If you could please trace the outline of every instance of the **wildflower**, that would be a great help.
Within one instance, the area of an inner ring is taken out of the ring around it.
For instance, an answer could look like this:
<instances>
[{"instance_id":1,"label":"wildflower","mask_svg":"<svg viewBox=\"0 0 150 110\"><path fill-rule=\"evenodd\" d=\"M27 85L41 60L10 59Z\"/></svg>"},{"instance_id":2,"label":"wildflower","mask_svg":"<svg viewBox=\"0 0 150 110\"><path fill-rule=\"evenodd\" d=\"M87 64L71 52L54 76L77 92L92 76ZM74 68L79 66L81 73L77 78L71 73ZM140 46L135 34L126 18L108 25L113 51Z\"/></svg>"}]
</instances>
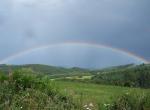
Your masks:
<instances>
[{"instance_id":1,"label":"wildflower","mask_svg":"<svg viewBox=\"0 0 150 110\"><path fill-rule=\"evenodd\" d=\"M89 105L90 107L94 107L94 106L91 102Z\"/></svg>"},{"instance_id":2,"label":"wildflower","mask_svg":"<svg viewBox=\"0 0 150 110\"><path fill-rule=\"evenodd\" d=\"M85 109L90 110L92 110L88 107Z\"/></svg>"},{"instance_id":3,"label":"wildflower","mask_svg":"<svg viewBox=\"0 0 150 110\"><path fill-rule=\"evenodd\" d=\"M82 106L86 108L88 106L86 105Z\"/></svg>"}]
</instances>

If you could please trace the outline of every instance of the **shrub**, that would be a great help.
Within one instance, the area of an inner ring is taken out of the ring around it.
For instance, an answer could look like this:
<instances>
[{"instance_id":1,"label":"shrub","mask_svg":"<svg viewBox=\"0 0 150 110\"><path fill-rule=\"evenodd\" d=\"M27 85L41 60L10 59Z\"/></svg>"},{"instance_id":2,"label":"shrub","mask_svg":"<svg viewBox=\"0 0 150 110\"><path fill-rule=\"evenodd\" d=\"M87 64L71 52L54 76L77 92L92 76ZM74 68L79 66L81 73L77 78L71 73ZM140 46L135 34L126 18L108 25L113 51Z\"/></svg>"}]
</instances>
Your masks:
<instances>
[{"instance_id":1,"label":"shrub","mask_svg":"<svg viewBox=\"0 0 150 110\"><path fill-rule=\"evenodd\" d=\"M136 94L124 94L124 95L119 97L110 107L109 110L148 110L145 108L150 108L149 106L150 104L147 104L150 102L150 98L148 94L141 94L140 96Z\"/></svg>"},{"instance_id":2,"label":"shrub","mask_svg":"<svg viewBox=\"0 0 150 110\"><path fill-rule=\"evenodd\" d=\"M39 110L43 109L66 110L74 110L76 106L73 101L71 97L63 94L58 91L58 89L52 81L46 76L40 77L35 73L31 70L25 69L20 69L22 70L17 70L13 72L12 76L12 80L7 80L6 78L7 83L5 82L1 83L0 86L0 109L6 110L10 109L15 110L29 110L34 109Z\"/></svg>"}]
</instances>

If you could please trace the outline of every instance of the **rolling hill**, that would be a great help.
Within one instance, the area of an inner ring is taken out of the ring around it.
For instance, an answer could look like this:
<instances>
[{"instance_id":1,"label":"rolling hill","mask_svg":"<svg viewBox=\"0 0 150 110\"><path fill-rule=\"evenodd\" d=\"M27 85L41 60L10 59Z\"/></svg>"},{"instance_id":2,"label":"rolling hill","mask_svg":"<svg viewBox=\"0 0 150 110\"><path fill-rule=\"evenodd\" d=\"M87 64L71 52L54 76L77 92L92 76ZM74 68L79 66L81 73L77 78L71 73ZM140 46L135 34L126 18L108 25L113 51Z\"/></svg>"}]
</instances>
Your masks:
<instances>
[{"instance_id":1,"label":"rolling hill","mask_svg":"<svg viewBox=\"0 0 150 110\"><path fill-rule=\"evenodd\" d=\"M105 70L94 71L92 72L96 74L92 77L92 81L100 84L109 84L123 86L135 87L139 87L150 88L150 65L148 64L143 64L139 65L133 65L125 66L127 65L123 66L117 67L105 69Z\"/></svg>"},{"instance_id":2,"label":"rolling hill","mask_svg":"<svg viewBox=\"0 0 150 110\"><path fill-rule=\"evenodd\" d=\"M0 71L1 71L7 74L11 71L15 71L15 70L24 68L33 70L35 73L47 75L54 76L63 76L78 75L88 75L90 74L90 70L76 67L70 68L59 67L46 65L38 64L34 64L18 65L11 65L1 64L0 67Z\"/></svg>"}]
</instances>

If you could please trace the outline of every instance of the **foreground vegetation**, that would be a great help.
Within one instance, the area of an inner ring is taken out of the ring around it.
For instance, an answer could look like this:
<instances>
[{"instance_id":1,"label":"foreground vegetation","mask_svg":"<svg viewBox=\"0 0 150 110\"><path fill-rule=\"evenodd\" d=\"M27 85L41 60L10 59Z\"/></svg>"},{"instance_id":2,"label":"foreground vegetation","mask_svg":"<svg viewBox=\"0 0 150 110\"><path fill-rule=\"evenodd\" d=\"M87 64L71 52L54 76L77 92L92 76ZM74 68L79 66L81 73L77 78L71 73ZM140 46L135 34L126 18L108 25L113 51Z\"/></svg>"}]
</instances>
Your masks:
<instances>
[{"instance_id":1,"label":"foreground vegetation","mask_svg":"<svg viewBox=\"0 0 150 110\"><path fill-rule=\"evenodd\" d=\"M131 88L125 87L114 86L104 85L95 84L78 82L66 81L57 81L57 83L56 84L60 86L62 92L64 92L67 94L72 95L75 101L82 102L82 106L87 105L90 107L89 105L92 104L93 109L91 110L149 110L150 108L150 89Z\"/></svg>"},{"instance_id":2,"label":"foreground vegetation","mask_svg":"<svg viewBox=\"0 0 150 110\"><path fill-rule=\"evenodd\" d=\"M14 71L7 74L0 73L0 109L5 110L149 110L150 108L150 91L149 89L131 88L112 86L101 85L88 83L73 82L67 81L55 80L51 80L50 76L38 74L34 71L31 69L20 69Z\"/></svg>"},{"instance_id":3,"label":"foreground vegetation","mask_svg":"<svg viewBox=\"0 0 150 110\"><path fill-rule=\"evenodd\" d=\"M76 105L73 102L71 98L71 97L64 95L58 91L58 90L54 83L47 77L37 75L33 74L33 71L32 71L24 69L23 70L19 70L14 72L15 73L11 73L7 76L3 74L0 75L0 109L5 110L45 110L43 109L48 110L46 109L53 110L73 110L78 109Z\"/></svg>"}]
</instances>

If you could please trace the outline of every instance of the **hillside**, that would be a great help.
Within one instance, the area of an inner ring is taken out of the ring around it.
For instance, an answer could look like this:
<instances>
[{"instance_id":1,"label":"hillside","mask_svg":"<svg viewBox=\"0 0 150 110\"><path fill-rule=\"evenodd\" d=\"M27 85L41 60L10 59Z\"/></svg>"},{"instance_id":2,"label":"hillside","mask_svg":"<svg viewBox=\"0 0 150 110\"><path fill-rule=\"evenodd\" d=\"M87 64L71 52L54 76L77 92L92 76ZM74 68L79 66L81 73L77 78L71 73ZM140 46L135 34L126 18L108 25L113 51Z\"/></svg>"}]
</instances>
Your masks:
<instances>
[{"instance_id":1,"label":"hillside","mask_svg":"<svg viewBox=\"0 0 150 110\"><path fill-rule=\"evenodd\" d=\"M122 65L109 67L100 69L96 69L92 71L90 71L94 74L95 74L104 73L102 74L109 72L107 73L114 71L125 70L123 69L133 68L137 66L138 65L132 64L125 64L127 65Z\"/></svg>"},{"instance_id":2,"label":"hillside","mask_svg":"<svg viewBox=\"0 0 150 110\"><path fill-rule=\"evenodd\" d=\"M124 86L135 87L139 87L150 88L150 65L148 64L144 64L140 65L136 65L126 66L122 67L124 66L118 67L116 69L116 67L112 69L113 68L109 69L109 68L102 71L101 70L99 71L95 71L95 76L92 77L92 81L96 83L103 84L108 84Z\"/></svg>"},{"instance_id":3,"label":"hillside","mask_svg":"<svg viewBox=\"0 0 150 110\"><path fill-rule=\"evenodd\" d=\"M4 74L0 72L0 109L3 110L58 110L149 110L150 106L150 90L148 89L132 88L122 87L103 85L87 83L74 82L64 81L53 80L53 81L46 75L41 76L41 75L36 74L32 71L30 69L26 69L22 68L24 69L19 69L14 71L10 74Z\"/></svg>"},{"instance_id":4,"label":"hillside","mask_svg":"<svg viewBox=\"0 0 150 110\"><path fill-rule=\"evenodd\" d=\"M36 64L17 65L6 65L2 64L4 65L0 65L0 71L4 73L9 73L9 71L14 71L20 69L28 69L32 71L37 74L43 75L47 75L52 79L57 79L61 80L62 79L80 82L78 81L87 82L101 84L115 85L120 86L135 87L150 88L150 81L149 83L150 77L150 64L146 64L136 65L132 64L116 66L102 69L96 70L92 70L84 69L76 67L70 68L59 67L46 65Z\"/></svg>"},{"instance_id":5,"label":"hillside","mask_svg":"<svg viewBox=\"0 0 150 110\"><path fill-rule=\"evenodd\" d=\"M76 75L89 74L90 72L89 70L76 67L70 68L66 68L53 66L38 64L34 64L18 65L11 65L1 64L0 67L0 71L4 72L5 73L9 73L9 71L12 71L23 68L27 68L32 70L36 73L48 75L55 76L65 76Z\"/></svg>"}]
</instances>

